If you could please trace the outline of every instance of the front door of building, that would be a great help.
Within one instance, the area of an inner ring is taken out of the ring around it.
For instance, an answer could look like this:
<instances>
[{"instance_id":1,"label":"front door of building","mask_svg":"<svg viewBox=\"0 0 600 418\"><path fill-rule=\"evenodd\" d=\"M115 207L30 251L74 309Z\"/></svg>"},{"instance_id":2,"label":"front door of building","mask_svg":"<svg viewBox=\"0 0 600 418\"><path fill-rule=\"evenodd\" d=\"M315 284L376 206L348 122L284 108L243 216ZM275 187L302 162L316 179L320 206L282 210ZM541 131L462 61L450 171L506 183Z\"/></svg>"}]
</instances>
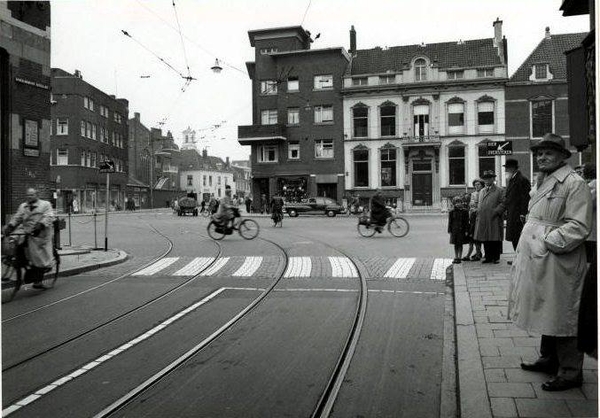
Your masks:
<instances>
[{"instance_id":1,"label":"front door of building","mask_svg":"<svg viewBox=\"0 0 600 418\"><path fill-rule=\"evenodd\" d=\"M337 199L337 183L317 183L317 195L320 197L327 197L331 198L335 200Z\"/></svg>"},{"instance_id":2,"label":"front door of building","mask_svg":"<svg viewBox=\"0 0 600 418\"><path fill-rule=\"evenodd\" d=\"M413 206L432 206L432 173L413 173L412 178L412 184L413 190L412 194Z\"/></svg>"}]
</instances>

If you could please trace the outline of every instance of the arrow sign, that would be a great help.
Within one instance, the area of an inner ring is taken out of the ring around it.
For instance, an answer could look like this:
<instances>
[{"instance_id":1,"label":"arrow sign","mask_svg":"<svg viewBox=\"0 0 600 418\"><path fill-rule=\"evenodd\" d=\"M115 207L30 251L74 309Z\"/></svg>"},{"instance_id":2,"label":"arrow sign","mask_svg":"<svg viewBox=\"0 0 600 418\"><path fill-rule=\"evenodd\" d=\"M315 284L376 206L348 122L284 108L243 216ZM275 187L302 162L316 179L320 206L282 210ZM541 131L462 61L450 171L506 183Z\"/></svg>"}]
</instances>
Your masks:
<instances>
[{"instance_id":1,"label":"arrow sign","mask_svg":"<svg viewBox=\"0 0 600 418\"><path fill-rule=\"evenodd\" d=\"M492 141L486 143L487 149L486 156L507 155L513 155L512 148L512 141Z\"/></svg>"},{"instance_id":2,"label":"arrow sign","mask_svg":"<svg viewBox=\"0 0 600 418\"><path fill-rule=\"evenodd\" d=\"M113 173L116 171L115 168L115 164L113 160L105 160L101 162L100 162L99 166L100 170L100 173Z\"/></svg>"}]
</instances>

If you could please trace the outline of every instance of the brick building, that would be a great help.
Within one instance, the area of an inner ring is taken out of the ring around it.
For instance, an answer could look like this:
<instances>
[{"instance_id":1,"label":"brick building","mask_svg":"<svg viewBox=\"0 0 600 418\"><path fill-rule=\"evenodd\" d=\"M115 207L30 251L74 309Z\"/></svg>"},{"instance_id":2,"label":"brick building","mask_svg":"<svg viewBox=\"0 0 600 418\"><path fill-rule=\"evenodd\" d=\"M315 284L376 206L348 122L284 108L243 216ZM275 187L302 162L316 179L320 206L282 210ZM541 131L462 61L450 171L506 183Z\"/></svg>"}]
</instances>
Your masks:
<instances>
[{"instance_id":1,"label":"brick building","mask_svg":"<svg viewBox=\"0 0 600 418\"><path fill-rule=\"evenodd\" d=\"M268 200L272 196L278 194L289 200L319 195L331 197L341 202L344 191L344 175L342 105L341 90L342 78L351 58L343 48L310 49L310 34L300 26L248 31L250 44L255 50L255 61L246 64L252 83L253 111L253 125L237 127L239 144L251 146L252 194L256 203L263 194Z\"/></svg>"},{"instance_id":2,"label":"brick building","mask_svg":"<svg viewBox=\"0 0 600 418\"><path fill-rule=\"evenodd\" d=\"M531 179L535 179L536 162L530 150L532 143L539 141L546 132L554 132L564 137L569 147L569 91L567 83L567 70L565 53L579 45L586 35L585 33L563 34L551 34L550 29L546 28L544 36L538 45L510 78L506 85L506 139L513 141L513 157L518 160L522 172ZM576 152L570 157L570 163L575 166L580 164L581 156Z\"/></svg>"},{"instance_id":3,"label":"brick building","mask_svg":"<svg viewBox=\"0 0 600 418\"><path fill-rule=\"evenodd\" d=\"M388 200L402 204L406 208L441 208L447 198L464 192L484 170L494 170L502 182L501 167L503 157L487 155L487 142L504 140L504 85L507 80L507 45L502 33L502 21L496 20L493 24L493 38L380 48L356 49L356 32L353 26L350 32L350 49L352 61L344 78L343 93L344 136L346 188L349 194L357 194L365 201L380 187Z\"/></svg>"},{"instance_id":4,"label":"brick building","mask_svg":"<svg viewBox=\"0 0 600 418\"><path fill-rule=\"evenodd\" d=\"M172 133L168 130L166 135L162 135L162 130L158 128L151 128L150 132L153 154L152 189L153 199L153 206L158 207L169 206L173 200L180 196L183 191L181 187L179 172L179 166L181 162L181 152L174 140Z\"/></svg>"},{"instance_id":5,"label":"brick building","mask_svg":"<svg viewBox=\"0 0 600 418\"><path fill-rule=\"evenodd\" d=\"M128 166L128 182L127 199L133 199L137 208L148 208L152 207L151 185L153 176L152 172L153 168L153 145L151 140L150 131L141 121L140 112L135 112L133 118L129 119Z\"/></svg>"},{"instance_id":6,"label":"brick building","mask_svg":"<svg viewBox=\"0 0 600 418\"><path fill-rule=\"evenodd\" d=\"M26 187L34 187L38 189L42 198L49 199L53 198L49 164L51 115L50 94L51 79L50 64L50 19L50 2L41 2L10 1L0 3L0 118L1 152L1 201L2 223L12 214L25 199Z\"/></svg>"},{"instance_id":7,"label":"brick building","mask_svg":"<svg viewBox=\"0 0 600 418\"><path fill-rule=\"evenodd\" d=\"M124 207L126 190L128 179L128 101L103 92L85 81L78 70L72 74L58 68L52 68L52 124L50 170L50 176L55 181L57 194L57 209L66 211L70 200L76 200L81 212L106 207L106 175L99 172L99 162L109 159L115 162L116 172L110 175L110 204L114 207Z\"/></svg>"}]
</instances>

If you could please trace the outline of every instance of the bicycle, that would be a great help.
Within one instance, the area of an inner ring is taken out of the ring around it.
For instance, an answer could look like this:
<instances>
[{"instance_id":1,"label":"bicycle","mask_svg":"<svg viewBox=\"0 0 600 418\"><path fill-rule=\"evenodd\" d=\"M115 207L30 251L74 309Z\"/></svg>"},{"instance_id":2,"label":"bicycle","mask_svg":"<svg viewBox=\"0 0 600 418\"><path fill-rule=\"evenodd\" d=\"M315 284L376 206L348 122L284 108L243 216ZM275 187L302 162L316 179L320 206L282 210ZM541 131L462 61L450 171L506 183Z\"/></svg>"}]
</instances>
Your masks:
<instances>
[{"instance_id":1,"label":"bicycle","mask_svg":"<svg viewBox=\"0 0 600 418\"><path fill-rule=\"evenodd\" d=\"M272 219L274 228L275 227L278 227L276 226L282 227L283 216L283 212L273 212L271 219Z\"/></svg>"},{"instance_id":2,"label":"bicycle","mask_svg":"<svg viewBox=\"0 0 600 418\"><path fill-rule=\"evenodd\" d=\"M348 217L351 215L359 216L363 215L364 211L364 207L361 205L350 205L345 207L343 213L342 211L342 215Z\"/></svg>"},{"instance_id":3,"label":"bicycle","mask_svg":"<svg viewBox=\"0 0 600 418\"><path fill-rule=\"evenodd\" d=\"M1 282L2 297L1 302L6 303L14 299L16 294L24 284L29 284L34 281L27 277L32 265L26 256L22 259L18 256L19 246L25 246L32 233L13 233L7 235L2 235ZM56 247L53 245L52 253L53 255L53 266L41 272L42 278L40 282L43 286L42 290L53 288L58 278L60 267L60 256ZM24 237L24 243L19 243L19 236Z\"/></svg>"},{"instance_id":4,"label":"bicycle","mask_svg":"<svg viewBox=\"0 0 600 418\"><path fill-rule=\"evenodd\" d=\"M236 229L241 237L247 240L251 240L257 237L259 233L259 226L257 222L251 219L243 219L237 210L234 210L234 217L232 221L230 221L230 225L222 225L221 222L217 222L213 216L207 227L208 236L216 240L221 240L227 235L231 235Z\"/></svg>"},{"instance_id":5,"label":"bicycle","mask_svg":"<svg viewBox=\"0 0 600 418\"><path fill-rule=\"evenodd\" d=\"M365 215L360 217L358 222L357 229L360 235L364 237L372 237L377 232L381 232L381 228L386 227L391 234L396 237L403 237L409 233L410 225L406 219L397 215L392 215L388 217L385 225L381 226L372 222L369 216Z\"/></svg>"}]
</instances>

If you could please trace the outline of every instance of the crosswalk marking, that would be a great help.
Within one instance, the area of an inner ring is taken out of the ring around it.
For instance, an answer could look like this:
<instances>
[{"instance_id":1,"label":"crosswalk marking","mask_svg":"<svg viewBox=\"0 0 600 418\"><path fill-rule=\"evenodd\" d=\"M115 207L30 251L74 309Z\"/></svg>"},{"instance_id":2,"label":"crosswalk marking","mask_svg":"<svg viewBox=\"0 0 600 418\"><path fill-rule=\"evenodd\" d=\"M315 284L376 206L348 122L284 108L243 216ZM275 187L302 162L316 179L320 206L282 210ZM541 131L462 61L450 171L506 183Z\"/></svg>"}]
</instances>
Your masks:
<instances>
[{"instance_id":1,"label":"crosswalk marking","mask_svg":"<svg viewBox=\"0 0 600 418\"><path fill-rule=\"evenodd\" d=\"M331 266L332 272L332 277L359 277L356 269L348 257L328 257Z\"/></svg>"},{"instance_id":2,"label":"crosswalk marking","mask_svg":"<svg viewBox=\"0 0 600 418\"><path fill-rule=\"evenodd\" d=\"M310 257L290 257L288 261L288 265L284 275L285 278L292 277L310 277L311 272L312 268L312 263Z\"/></svg>"},{"instance_id":3,"label":"crosswalk marking","mask_svg":"<svg viewBox=\"0 0 600 418\"><path fill-rule=\"evenodd\" d=\"M160 260L145 268L133 274L134 276L143 275L151 275L156 273L164 269L172 264L177 261L180 257L169 257Z\"/></svg>"},{"instance_id":4,"label":"crosswalk marking","mask_svg":"<svg viewBox=\"0 0 600 418\"><path fill-rule=\"evenodd\" d=\"M172 274L178 276L192 276L197 274L201 271L215 259L211 257L196 257L189 263L184 267Z\"/></svg>"},{"instance_id":5,"label":"crosswalk marking","mask_svg":"<svg viewBox=\"0 0 600 418\"><path fill-rule=\"evenodd\" d=\"M416 260L416 258L399 258L388 270L383 277L390 278L407 278L409 272Z\"/></svg>"},{"instance_id":6,"label":"crosswalk marking","mask_svg":"<svg viewBox=\"0 0 600 418\"><path fill-rule=\"evenodd\" d=\"M227 264L228 260L229 261L230 257L225 257L218 259L210 268L200 274L202 276L208 276L212 275L216 273Z\"/></svg>"},{"instance_id":7,"label":"crosswalk marking","mask_svg":"<svg viewBox=\"0 0 600 418\"><path fill-rule=\"evenodd\" d=\"M237 271L232 274L232 276L252 276L258 269L262 263L263 257L247 257L242 265Z\"/></svg>"},{"instance_id":8,"label":"crosswalk marking","mask_svg":"<svg viewBox=\"0 0 600 418\"><path fill-rule=\"evenodd\" d=\"M452 259L448 258L435 258L430 277L431 280L445 280L446 276L446 270L448 266L452 264Z\"/></svg>"}]
</instances>

